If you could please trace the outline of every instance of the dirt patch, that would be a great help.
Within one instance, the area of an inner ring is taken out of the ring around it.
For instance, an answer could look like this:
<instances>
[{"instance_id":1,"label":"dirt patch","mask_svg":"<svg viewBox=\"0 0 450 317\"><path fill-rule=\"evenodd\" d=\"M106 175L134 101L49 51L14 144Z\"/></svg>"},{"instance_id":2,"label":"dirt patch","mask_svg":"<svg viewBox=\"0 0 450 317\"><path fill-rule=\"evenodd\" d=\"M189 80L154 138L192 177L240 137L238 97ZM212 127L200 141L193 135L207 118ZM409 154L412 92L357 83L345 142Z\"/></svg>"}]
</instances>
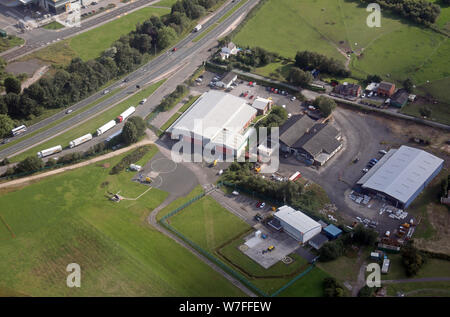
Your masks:
<instances>
[{"instance_id":1,"label":"dirt patch","mask_svg":"<svg viewBox=\"0 0 450 317\"><path fill-rule=\"evenodd\" d=\"M415 239L415 244L418 248L433 252L442 253L450 255L450 213L447 207L442 205L434 204L429 204L427 207L427 215L430 223L436 231L435 237L432 239Z\"/></svg>"},{"instance_id":2,"label":"dirt patch","mask_svg":"<svg viewBox=\"0 0 450 317\"><path fill-rule=\"evenodd\" d=\"M5 69L6 71L15 75L17 75L25 73L29 76L33 76L43 65L39 60L35 59L30 59L32 60L13 62L8 64Z\"/></svg>"}]
</instances>

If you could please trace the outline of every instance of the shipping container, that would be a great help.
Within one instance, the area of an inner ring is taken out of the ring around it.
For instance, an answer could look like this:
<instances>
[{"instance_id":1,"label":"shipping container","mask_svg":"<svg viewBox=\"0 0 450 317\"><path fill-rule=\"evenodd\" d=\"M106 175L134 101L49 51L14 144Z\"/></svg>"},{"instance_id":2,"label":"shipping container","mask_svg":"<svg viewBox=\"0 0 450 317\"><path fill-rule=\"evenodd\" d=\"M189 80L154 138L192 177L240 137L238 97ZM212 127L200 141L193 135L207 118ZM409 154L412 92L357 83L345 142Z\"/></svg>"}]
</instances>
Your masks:
<instances>
[{"instance_id":1,"label":"shipping container","mask_svg":"<svg viewBox=\"0 0 450 317\"><path fill-rule=\"evenodd\" d=\"M112 120L110 121L104 125L97 129L97 136L98 136L104 133L115 126L116 125L116 121L114 120Z\"/></svg>"},{"instance_id":2,"label":"shipping container","mask_svg":"<svg viewBox=\"0 0 450 317\"><path fill-rule=\"evenodd\" d=\"M88 141L92 139L92 134L88 133L90 134L87 134L74 140L69 142L69 147L72 148Z\"/></svg>"},{"instance_id":3,"label":"shipping container","mask_svg":"<svg viewBox=\"0 0 450 317\"><path fill-rule=\"evenodd\" d=\"M41 158L57 153L62 151L62 149L61 145L59 145L57 146L43 150L37 153L37 155L40 159Z\"/></svg>"}]
</instances>

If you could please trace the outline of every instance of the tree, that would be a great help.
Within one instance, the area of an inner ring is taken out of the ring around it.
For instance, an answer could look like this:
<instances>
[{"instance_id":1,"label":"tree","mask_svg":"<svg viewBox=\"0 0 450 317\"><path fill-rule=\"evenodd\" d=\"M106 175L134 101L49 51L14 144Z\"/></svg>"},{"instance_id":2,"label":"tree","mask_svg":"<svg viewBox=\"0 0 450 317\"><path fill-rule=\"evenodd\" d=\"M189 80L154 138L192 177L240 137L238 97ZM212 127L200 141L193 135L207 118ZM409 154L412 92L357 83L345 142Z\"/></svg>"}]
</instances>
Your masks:
<instances>
[{"instance_id":1,"label":"tree","mask_svg":"<svg viewBox=\"0 0 450 317\"><path fill-rule=\"evenodd\" d=\"M366 245L370 246L374 245L378 236L377 232L373 230L366 228L362 225L358 225L355 229L354 233L353 234L353 241L361 245Z\"/></svg>"},{"instance_id":2,"label":"tree","mask_svg":"<svg viewBox=\"0 0 450 317\"><path fill-rule=\"evenodd\" d=\"M367 75L366 80L364 80L364 83L369 84L373 82L378 83L382 81L382 79L379 75L373 74L375 75Z\"/></svg>"},{"instance_id":3,"label":"tree","mask_svg":"<svg viewBox=\"0 0 450 317\"><path fill-rule=\"evenodd\" d=\"M4 137L10 134L12 129L14 128L14 123L12 119L8 116L4 114L0 114L0 137Z\"/></svg>"},{"instance_id":4,"label":"tree","mask_svg":"<svg viewBox=\"0 0 450 317\"><path fill-rule=\"evenodd\" d=\"M407 276L413 276L417 274L425 262L425 259L423 255L413 246L412 242L409 242L408 244L401 249L402 262L404 266Z\"/></svg>"},{"instance_id":5,"label":"tree","mask_svg":"<svg viewBox=\"0 0 450 317\"><path fill-rule=\"evenodd\" d=\"M127 121L125 124L121 134L122 139L125 144L131 144L137 142L138 138L138 133L137 129L135 125L132 121Z\"/></svg>"},{"instance_id":6,"label":"tree","mask_svg":"<svg viewBox=\"0 0 450 317\"><path fill-rule=\"evenodd\" d=\"M336 107L336 105L335 101L327 97L323 96L319 96L314 100L313 105L317 107L321 113L323 117L328 117Z\"/></svg>"},{"instance_id":7,"label":"tree","mask_svg":"<svg viewBox=\"0 0 450 317\"><path fill-rule=\"evenodd\" d=\"M21 90L21 81L14 77L9 77L4 80L4 84L6 93L11 93L20 94Z\"/></svg>"},{"instance_id":8,"label":"tree","mask_svg":"<svg viewBox=\"0 0 450 317\"><path fill-rule=\"evenodd\" d=\"M333 260L337 258L343 254L344 248L342 241L338 240L331 242L327 242L320 248L319 253L320 257L319 259L324 262Z\"/></svg>"},{"instance_id":9,"label":"tree","mask_svg":"<svg viewBox=\"0 0 450 317\"><path fill-rule=\"evenodd\" d=\"M292 67L289 74L288 78L289 82L295 85L304 87L308 85L313 79L313 77L310 72L306 72L297 67Z\"/></svg>"},{"instance_id":10,"label":"tree","mask_svg":"<svg viewBox=\"0 0 450 317\"><path fill-rule=\"evenodd\" d=\"M374 292L374 288L369 287L366 285L360 289L358 293L358 297L372 297Z\"/></svg>"},{"instance_id":11,"label":"tree","mask_svg":"<svg viewBox=\"0 0 450 317\"><path fill-rule=\"evenodd\" d=\"M145 122L141 117L137 116L133 116L128 119L128 122L130 122L134 124L136 128L138 138L144 135L145 134L146 126Z\"/></svg>"},{"instance_id":12,"label":"tree","mask_svg":"<svg viewBox=\"0 0 450 317\"><path fill-rule=\"evenodd\" d=\"M414 88L414 85L411 79L409 78L407 78L407 79L403 81L403 85L406 91L410 93L413 92Z\"/></svg>"},{"instance_id":13,"label":"tree","mask_svg":"<svg viewBox=\"0 0 450 317\"><path fill-rule=\"evenodd\" d=\"M170 27L164 27L159 30L158 35L158 45L159 49L163 49L167 47L176 40L177 36L177 35L174 29Z\"/></svg>"},{"instance_id":14,"label":"tree","mask_svg":"<svg viewBox=\"0 0 450 317\"><path fill-rule=\"evenodd\" d=\"M44 163L42 159L35 156L30 156L26 158L23 161L19 162L15 168L15 173L35 172L43 168L44 167Z\"/></svg>"}]
</instances>

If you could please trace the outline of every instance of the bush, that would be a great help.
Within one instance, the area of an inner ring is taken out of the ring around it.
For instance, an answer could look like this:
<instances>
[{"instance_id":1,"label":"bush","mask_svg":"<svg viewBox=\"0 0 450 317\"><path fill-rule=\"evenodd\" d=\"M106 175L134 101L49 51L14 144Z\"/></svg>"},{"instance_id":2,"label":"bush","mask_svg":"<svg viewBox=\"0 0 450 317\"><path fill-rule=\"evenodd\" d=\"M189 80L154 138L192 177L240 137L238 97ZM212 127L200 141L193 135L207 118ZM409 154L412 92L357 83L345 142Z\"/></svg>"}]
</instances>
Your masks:
<instances>
[{"instance_id":1,"label":"bush","mask_svg":"<svg viewBox=\"0 0 450 317\"><path fill-rule=\"evenodd\" d=\"M322 117L328 117L336 107L336 104L334 100L325 96L319 96L313 101L313 105L317 107L321 113Z\"/></svg>"},{"instance_id":2,"label":"bush","mask_svg":"<svg viewBox=\"0 0 450 317\"><path fill-rule=\"evenodd\" d=\"M416 275L419 271L425 262L425 257L420 251L415 248L411 242L408 243L408 244L401 249L402 263L405 269L406 275L410 277Z\"/></svg>"},{"instance_id":3,"label":"bush","mask_svg":"<svg viewBox=\"0 0 450 317\"><path fill-rule=\"evenodd\" d=\"M143 146L138 148L128 155L124 157L121 161L114 166L113 167L110 172L111 175L117 174L123 170L131 164L132 164L140 160L151 148L151 146Z\"/></svg>"},{"instance_id":4,"label":"bush","mask_svg":"<svg viewBox=\"0 0 450 317\"><path fill-rule=\"evenodd\" d=\"M18 163L13 172L17 174L22 173L32 173L42 169L44 167L44 163L42 159L35 156L31 156L26 158L22 161Z\"/></svg>"},{"instance_id":5,"label":"bush","mask_svg":"<svg viewBox=\"0 0 450 317\"><path fill-rule=\"evenodd\" d=\"M343 287L339 284L335 278L330 277L326 277L323 282L324 294L325 297L342 297L344 296L344 292Z\"/></svg>"},{"instance_id":6,"label":"bush","mask_svg":"<svg viewBox=\"0 0 450 317\"><path fill-rule=\"evenodd\" d=\"M334 241L327 242L320 248L319 253L320 257L319 258L320 261L325 262L333 260L343 255L344 251L344 246L341 240L336 240Z\"/></svg>"}]
</instances>

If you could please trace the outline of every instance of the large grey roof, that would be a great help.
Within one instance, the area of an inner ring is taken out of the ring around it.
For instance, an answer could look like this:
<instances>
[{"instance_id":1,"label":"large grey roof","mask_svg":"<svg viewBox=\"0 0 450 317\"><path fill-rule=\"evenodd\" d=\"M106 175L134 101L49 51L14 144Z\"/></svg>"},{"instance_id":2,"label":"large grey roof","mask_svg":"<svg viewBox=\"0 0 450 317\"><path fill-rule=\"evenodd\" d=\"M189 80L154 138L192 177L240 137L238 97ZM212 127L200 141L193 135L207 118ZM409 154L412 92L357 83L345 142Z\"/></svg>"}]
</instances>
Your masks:
<instances>
[{"instance_id":1,"label":"large grey roof","mask_svg":"<svg viewBox=\"0 0 450 317\"><path fill-rule=\"evenodd\" d=\"M287 223L303 234L313 229L317 228L321 228L320 224L305 214L300 211L296 210L289 206L285 205L280 207L274 215L275 218L283 221Z\"/></svg>"},{"instance_id":2,"label":"large grey roof","mask_svg":"<svg viewBox=\"0 0 450 317\"><path fill-rule=\"evenodd\" d=\"M280 140L287 145L291 147L312 127L315 125L315 121L308 117L309 116L304 115L287 128L284 132L282 132L280 136ZM293 121L297 118L291 117L292 121Z\"/></svg>"},{"instance_id":3,"label":"large grey roof","mask_svg":"<svg viewBox=\"0 0 450 317\"><path fill-rule=\"evenodd\" d=\"M303 149L313 156L315 156L323 152L330 154L332 153L342 145L337 139L340 133L337 129L332 126L328 124L324 127L303 145Z\"/></svg>"},{"instance_id":4,"label":"large grey roof","mask_svg":"<svg viewBox=\"0 0 450 317\"><path fill-rule=\"evenodd\" d=\"M175 130L183 130L191 132L195 132L205 138L210 139L216 137L219 133L225 129L230 133L235 134L241 133L244 127L256 114L257 110L247 104L245 99L215 90L212 90L200 96L189 109L185 112L169 127L168 132ZM202 125L203 131L194 131L196 120Z\"/></svg>"},{"instance_id":5,"label":"large grey roof","mask_svg":"<svg viewBox=\"0 0 450 317\"><path fill-rule=\"evenodd\" d=\"M357 182L364 188L372 189L386 194L405 204L423 185L436 170L443 164L443 160L429 153L422 150L406 146L402 146L397 150L391 150L365 175Z\"/></svg>"}]
</instances>

